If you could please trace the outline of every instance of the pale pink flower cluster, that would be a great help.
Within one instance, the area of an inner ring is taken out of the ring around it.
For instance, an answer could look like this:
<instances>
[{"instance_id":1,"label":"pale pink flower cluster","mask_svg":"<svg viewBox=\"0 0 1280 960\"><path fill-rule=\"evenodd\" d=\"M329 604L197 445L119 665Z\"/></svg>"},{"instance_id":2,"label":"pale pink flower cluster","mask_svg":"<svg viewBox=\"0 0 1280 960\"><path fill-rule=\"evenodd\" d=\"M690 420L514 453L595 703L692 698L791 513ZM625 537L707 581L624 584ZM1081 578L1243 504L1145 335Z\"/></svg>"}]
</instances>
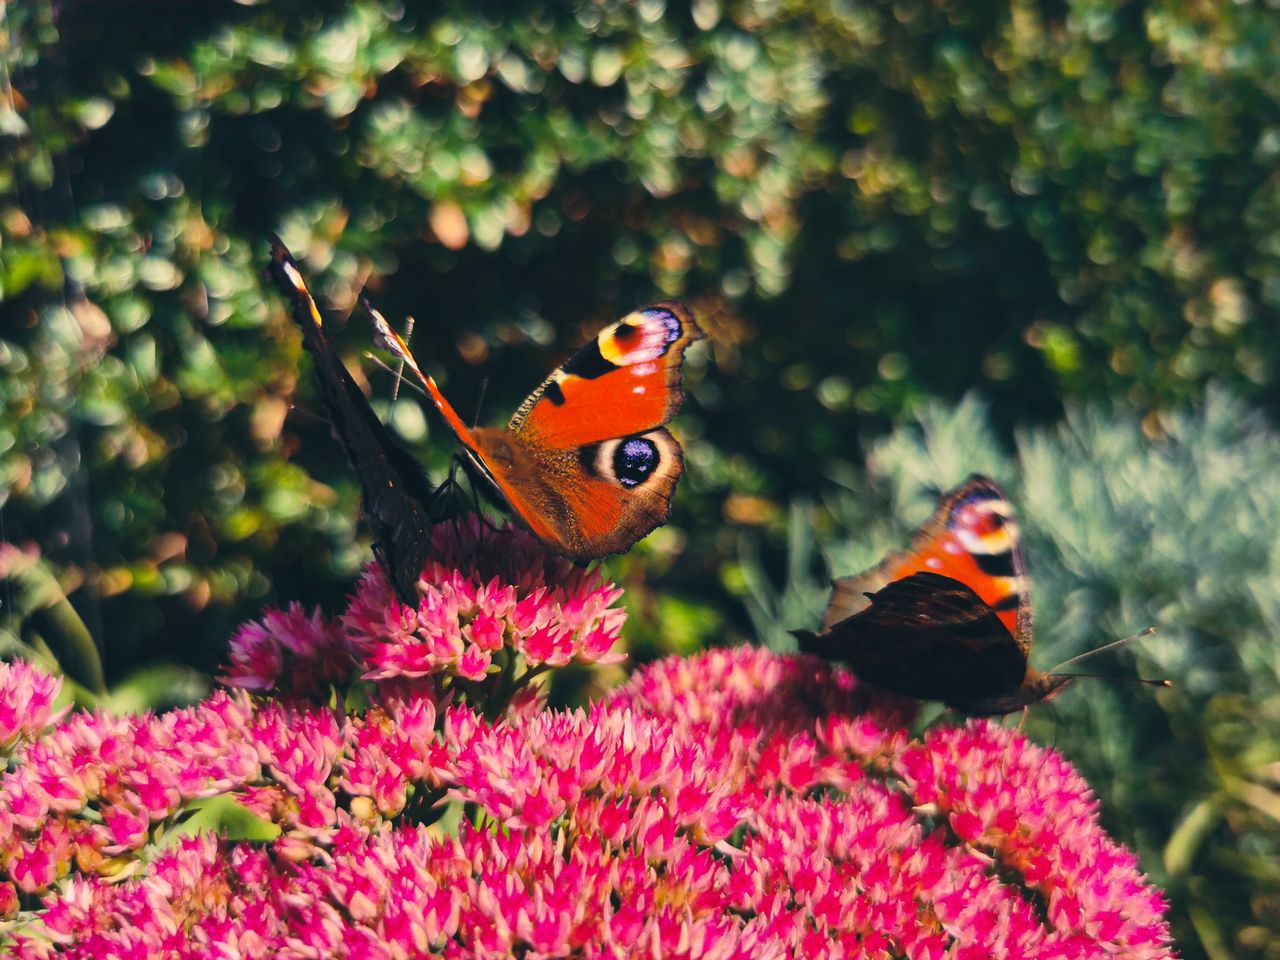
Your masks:
<instances>
[{"instance_id":1,"label":"pale pink flower cluster","mask_svg":"<svg viewBox=\"0 0 1280 960\"><path fill-rule=\"evenodd\" d=\"M76 713L32 740L0 782L0 917L11 917L8 948L20 958L350 957L355 958L653 957L746 958L832 957L999 958L1172 957L1161 897L1099 825L1096 800L1064 760L1000 726L980 721L909 736L910 703L860 688L848 674L810 659L735 648L654 663L604 701L574 712L540 708L534 698L503 714L456 690L458 659L435 661L428 677L392 669L358 694L353 687L328 704L254 698L243 690L217 694L189 710L132 718ZM405 612L387 595L383 622L419 624L398 640L352 624L370 624L378 585L368 577L336 637L331 624L290 609L243 633L241 665L339 648L386 666L362 646L432 647L419 629L427 620L474 645L477 633L500 629L507 649L529 657L529 640L548 625L570 638L566 656L604 622L615 591L536 553L516 572L498 554L473 578L443 560L424 574L422 609ZM246 808L272 829L254 839L184 828L184 816L217 797ZM537 593L550 618L534 626L514 609ZM340 671L313 670L303 687L340 683ZM502 626L473 628L492 601ZM24 731L48 721L48 711L12 721ZM491 534L472 527L477 558Z\"/></svg>"}]
</instances>

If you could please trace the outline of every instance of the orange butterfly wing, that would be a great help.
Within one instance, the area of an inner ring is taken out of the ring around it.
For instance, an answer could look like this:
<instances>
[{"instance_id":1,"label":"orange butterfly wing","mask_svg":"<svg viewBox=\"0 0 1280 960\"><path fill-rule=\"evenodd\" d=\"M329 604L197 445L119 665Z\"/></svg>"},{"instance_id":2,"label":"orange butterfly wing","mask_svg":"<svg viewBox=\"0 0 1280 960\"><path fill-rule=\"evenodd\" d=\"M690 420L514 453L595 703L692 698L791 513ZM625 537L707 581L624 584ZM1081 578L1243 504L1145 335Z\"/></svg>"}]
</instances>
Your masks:
<instances>
[{"instance_id":1,"label":"orange butterfly wing","mask_svg":"<svg viewBox=\"0 0 1280 960\"><path fill-rule=\"evenodd\" d=\"M831 602L824 620L824 629L867 608L869 601L866 596L914 573L929 572L961 582L992 608L1026 658L1033 630L1028 580L1013 509L1001 488L991 479L974 475L964 484L943 496L934 515L914 533L909 548L891 555L874 568L859 575L835 581Z\"/></svg>"},{"instance_id":2,"label":"orange butterfly wing","mask_svg":"<svg viewBox=\"0 0 1280 960\"><path fill-rule=\"evenodd\" d=\"M568 507L572 528L583 546L576 552L580 556L599 557L621 552L669 520L671 499L683 469L683 454L679 443L668 430L660 428L637 436L612 439L578 448L574 453L580 470L558 489Z\"/></svg>"},{"instance_id":3,"label":"orange butterfly wing","mask_svg":"<svg viewBox=\"0 0 1280 960\"><path fill-rule=\"evenodd\" d=\"M683 467L682 450L673 436L661 426L672 418L683 400L681 366L686 346L703 336L687 306L670 300L636 311L607 328L560 367L523 403L504 430L468 428L443 396L433 378L421 372L404 341L372 310L379 340L407 365L465 448L470 469L488 484L535 535L562 554L583 562L623 551L668 519L670 501Z\"/></svg>"},{"instance_id":4,"label":"orange butterfly wing","mask_svg":"<svg viewBox=\"0 0 1280 960\"><path fill-rule=\"evenodd\" d=\"M470 465L485 479L491 481L511 509L532 532L557 551L579 562L622 552L668 519L671 499L683 465L682 451L676 439L664 428L567 450L536 446L504 430L478 428L472 433L484 458Z\"/></svg>"},{"instance_id":5,"label":"orange butterfly wing","mask_svg":"<svg viewBox=\"0 0 1280 960\"><path fill-rule=\"evenodd\" d=\"M532 444L564 450L649 431L670 421L683 401L681 366L686 348L703 335L687 306L675 301L664 301L636 311L602 331L558 369L521 405L506 428Z\"/></svg>"}]
</instances>

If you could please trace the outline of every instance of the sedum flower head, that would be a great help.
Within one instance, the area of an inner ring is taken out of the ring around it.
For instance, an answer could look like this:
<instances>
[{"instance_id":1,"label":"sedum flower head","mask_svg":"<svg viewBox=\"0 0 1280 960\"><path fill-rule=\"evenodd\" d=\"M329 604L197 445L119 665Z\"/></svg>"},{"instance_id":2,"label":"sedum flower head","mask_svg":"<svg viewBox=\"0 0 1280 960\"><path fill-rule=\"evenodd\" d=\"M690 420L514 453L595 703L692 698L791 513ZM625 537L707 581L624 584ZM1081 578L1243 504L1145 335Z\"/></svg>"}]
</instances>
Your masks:
<instances>
[{"instance_id":1,"label":"sedum flower head","mask_svg":"<svg viewBox=\"0 0 1280 960\"><path fill-rule=\"evenodd\" d=\"M473 516L438 525L433 532L433 551L419 582L421 597L415 610L398 603L379 567L370 566L341 622L366 655L367 677L376 680L446 674L473 681L483 680L495 666L495 656L517 654L531 667L618 661L624 656L614 650L626 613L613 605L623 593L597 571L579 567L547 551L533 536L514 528L491 529L479 518Z\"/></svg>"},{"instance_id":2,"label":"sedum flower head","mask_svg":"<svg viewBox=\"0 0 1280 960\"><path fill-rule=\"evenodd\" d=\"M62 680L23 661L9 663L0 662L0 754L9 754L23 741L31 739L59 717L63 711L55 712L54 705L61 690Z\"/></svg>"},{"instance_id":3,"label":"sedum flower head","mask_svg":"<svg viewBox=\"0 0 1280 960\"><path fill-rule=\"evenodd\" d=\"M543 670L572 663L611 663L625 658L615 647L627 614L615 605L623 593L597 571L579 567L545 550L531 535L514 528L493 529L476 516L438 524L433 533L433 551L419 581L420 598L416 607L401 605L379 565L371 564L344 610L334 621L292 605L287 611L275 611L241 629L232 640L230 662L221 680L252 692L324 700L330 687L341 688L357 674L375 682L429 678L467 687L471 697L499 710L521 695L526 681Z\"/></svg>"},{"instance_id":4,"label":"sedum flower head","mask_svg":"<svg viewBox=\"0 0 1280 960\"><path fill-rule=\"evenodd\" d=\"M513 663L592 657L612 646L589 638L614 631L616 591L598 577L550 559L522 535L463 527L471 558L443 551L425 572L419 609L401 608L376 574L368 574L341 621L286 610L242 631L229 678L267 677L274 698L222 691L193 708L137 718L78 712L31 736L15 765L0 777L0 910L14 955L29 958L236 957L676 957L1163 958L1172 956L1162 897L1144 879L1132 855L1104 834L1090 789L1063 759L986 720L909 735L910 703L860 688L848 674L814 660L751 649L721 650L652 664L601 702L573 711L546 709L522 687L516 709L494 712L465 665L469 644L486 649L506 684ZM271 828L251 836L205 829L189 817L217 800ZM363 693L317 704L301 693L341 683L340 649L376 679ZM300 669L307 679L287 684L271 650ZM451 654L431 637L463 638Z\"/></svg>"},{"instance_id":5,"label":"sedum flower head","mask_svg":"<svg viewBox=\"0 0 1280 960\"><path fill-rule=\"evenodd\" d=\"M229 663L218 679L225 684L257 693L273 692L284 697L323 699L331 686L346 685L357 665L352 643L340 626L315 609L309 614L296 602L285 610L271 610L259 620L246 624L231 638Z\"/></svg>"}]
</instances>

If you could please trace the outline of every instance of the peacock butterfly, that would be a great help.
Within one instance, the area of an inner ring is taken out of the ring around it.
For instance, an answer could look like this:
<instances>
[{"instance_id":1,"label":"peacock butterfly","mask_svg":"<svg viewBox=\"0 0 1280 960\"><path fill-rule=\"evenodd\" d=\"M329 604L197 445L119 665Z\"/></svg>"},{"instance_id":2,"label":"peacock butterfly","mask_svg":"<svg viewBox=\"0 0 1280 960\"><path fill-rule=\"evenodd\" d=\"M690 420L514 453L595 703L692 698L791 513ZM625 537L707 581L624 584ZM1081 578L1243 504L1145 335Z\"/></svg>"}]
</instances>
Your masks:
<instances>
[{"instance_id":1,"label":"peacock butterfly","mask_svg":"<svg viewBox=\"0 0 1280 960\"><path fill-rule=\"evenodd\" d=\"M1008 713L1054 696L1074 677L1037 671L1028 665L1033 629L1028 580L1012 506L999 486L990 479L977 475L941 497L935 514L914 533L909 547L860 575L836 580L821 633L796 631L802 650L849 664L858 677L876 686L923 700L938 700L966 714L981 716Z\"/></svg>"},{"instance_id":2,"label":"peacock butterfly","mask_svg":"<svg viewBox=\"0 0 1280 960\"><path fill-rule=\"evenodd\" d=\"M681 366L688 345L704 336L687 307L673 300L640 309L605 329L552 374L524 401L504 429L467 427L430 377L422 372L407 345L378 311L368 308L379 341L398 357L418 380L463 446L464 464L475 479L550 548L580 563L624 551L668 519L671 498L683 468L682 447L665 427L683 401ZM386 431L328 341L318 309L287 249L274 237L268 274L290 301L338 435L361 481L364 512L375 534L379 559L403 601L417 603L416 582L427 557L427 533L440 516L437 494L417 463Z\"/></svg>"},{"instance_id":3,"label":"peacock butterfly","mask_svg":"<svg viewBox=\"0 0 1280 960\"><path fill-rule=\"evenodd\" d=\"M402 338L375 312L371 312L379 338L417 379L462 446L463 462L475 480L553 550L580 563L625 551L669 518L670 502L684 465L681 445L665 427L683 402L681 365L688 345L704 336L689 309L677 301L664 301L635 311L602 331L550 375L520 406L504 428L467 427L430 376L422 371Z\"/></svg>"},{"instance_id":4,"label":"peacock butterfly","mask_svg":"<svg viewBox=\"0 0 1280 960\"><path fill-rule=\"evenodd\" d=\"M334 433L345 449L362 487L362 511L373 532L375 554L401 600L416 607L419 594L416 585L427 559L431 529L442 501L416 460L387 431L350 375L324 331L323 320L293 258L281 242L274 236L267 274L291 304L293 319L302 330L304 349L311 355L316 380L330 414Z\"/></svg>"}]
</instances>

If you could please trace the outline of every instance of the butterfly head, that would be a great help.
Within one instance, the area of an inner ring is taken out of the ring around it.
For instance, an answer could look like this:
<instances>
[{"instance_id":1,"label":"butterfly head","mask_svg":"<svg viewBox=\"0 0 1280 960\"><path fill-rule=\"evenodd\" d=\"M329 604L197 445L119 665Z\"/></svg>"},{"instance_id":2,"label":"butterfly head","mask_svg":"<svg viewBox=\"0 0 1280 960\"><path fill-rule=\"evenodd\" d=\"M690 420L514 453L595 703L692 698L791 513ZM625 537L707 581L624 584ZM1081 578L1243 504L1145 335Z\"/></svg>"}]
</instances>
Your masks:
<instances>
[{"instance_id":1,"label":"butterfly head","mask_svg":"<svg viewBox=\"0 0 1280 960\"><path fill-rule=\"evenodd\" d=\"M996 716L1011 713L1031 705L1049 701L1074 680L1075 676L1050 673L1042 673L1028 668L1025 679L1019 687L1000 694L962 702L946 701L948 706L970 716Z\"/></svg>"}]
</instances>

